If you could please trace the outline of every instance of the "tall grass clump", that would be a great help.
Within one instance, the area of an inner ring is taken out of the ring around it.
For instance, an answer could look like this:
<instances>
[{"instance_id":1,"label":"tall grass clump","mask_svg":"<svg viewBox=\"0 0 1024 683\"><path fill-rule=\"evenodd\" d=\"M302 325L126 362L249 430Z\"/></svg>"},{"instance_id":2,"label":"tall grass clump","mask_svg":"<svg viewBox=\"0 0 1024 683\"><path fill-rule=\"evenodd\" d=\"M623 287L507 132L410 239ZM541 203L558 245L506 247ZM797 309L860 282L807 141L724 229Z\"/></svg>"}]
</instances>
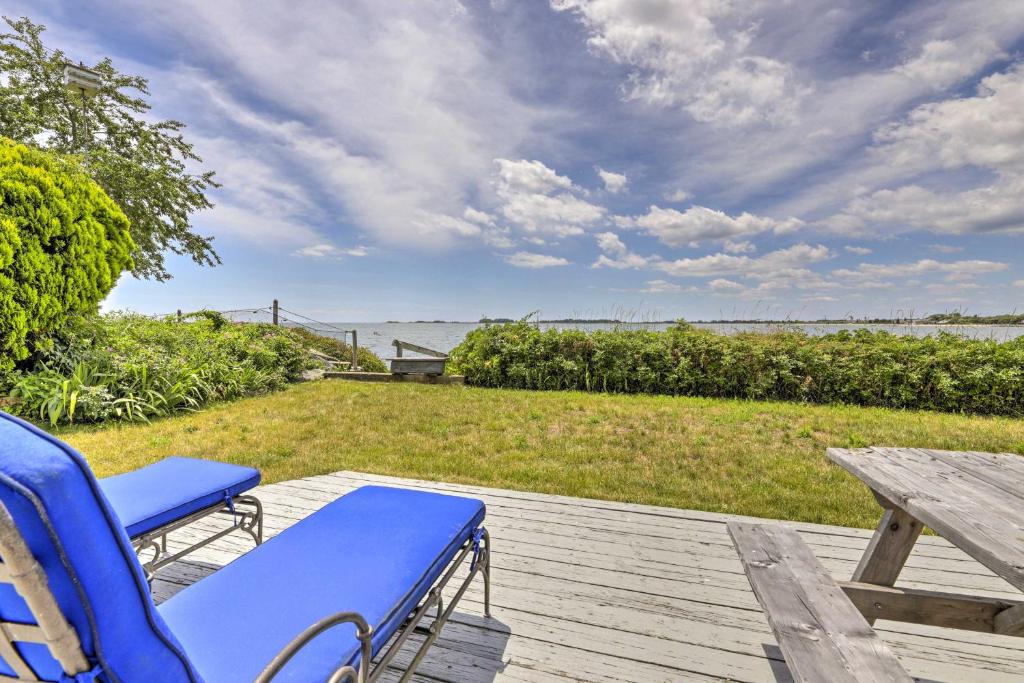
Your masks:
<instances>
[{"instance_id":1,"label":"tall grass clump","mask_svg":"<svg viewBox=\"0 0 1024 683\"><path fill-rule=\"evenodd\" d=\"M269 392L297 379L311 363L302 340L285 328L262 324L235 324L214 313L197 315L184 322L157 320L127 313L81 318L56 335L30 366L16 371L5 379L9 395L6 408L33 420L50 423L95 422L120 419L140 420L198 408L210 402Z\"/></svg>"},{"instance_id":2,"label":"tall grass clump","mask_svg":"<svg viewBox=\"0 0 1024 683\"><path fill-rule=\"evenodd\" d=\"M950 334L916 337L861 330L814 336L795 331L725 335L679 323L663 332L623 329L610 331L542 330L527 321L482 327L469 333L463 343L451 352L451 369L465 375L469 383L483 386L531 389L555 389L852 404L864 406L1017 416L1024 416L1024 338L1008 341L970 339Z\"/></svg>"}]
</instances>

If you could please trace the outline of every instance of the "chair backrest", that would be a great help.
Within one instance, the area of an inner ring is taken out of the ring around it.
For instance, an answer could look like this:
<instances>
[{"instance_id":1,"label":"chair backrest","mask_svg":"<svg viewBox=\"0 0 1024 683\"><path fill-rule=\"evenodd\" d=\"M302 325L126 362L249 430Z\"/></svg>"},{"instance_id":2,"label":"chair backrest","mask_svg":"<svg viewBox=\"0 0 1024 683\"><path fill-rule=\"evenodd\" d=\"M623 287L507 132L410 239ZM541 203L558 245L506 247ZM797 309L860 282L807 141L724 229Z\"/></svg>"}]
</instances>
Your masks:
<instances>
[{"instance_id":1,"label":"chair backrest","mask_svg":"<svg viewBox=\"0 0 1024 683\"><path fill-rule=\"evenodd\" d=\"M200 677L155 608L142 570L121 523L111 509L83 458L67 444L0 410L0 560L0 674L23 680L93 680L128 683L135 681L199 683ZM69 623L74 635L60 628ZM85 668L82 679L73 678Z\"/></svg>"}]
</instances>

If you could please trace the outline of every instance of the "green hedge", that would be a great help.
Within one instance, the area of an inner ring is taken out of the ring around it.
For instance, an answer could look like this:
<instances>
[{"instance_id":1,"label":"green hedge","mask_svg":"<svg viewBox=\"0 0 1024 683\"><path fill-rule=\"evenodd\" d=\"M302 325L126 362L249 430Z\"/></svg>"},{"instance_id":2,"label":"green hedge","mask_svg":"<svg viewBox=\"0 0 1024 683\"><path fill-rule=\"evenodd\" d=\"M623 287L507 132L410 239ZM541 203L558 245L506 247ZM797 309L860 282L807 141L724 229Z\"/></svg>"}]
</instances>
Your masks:
<instances>
[{"instance_id":1,"label":"green hedge","mask_svg":"<svg viewBox=\"0 0 1024 683\"><path fill-rule=\"evenodd\" d=\"M719 334L680 323L663 332L628 330L586 332L575 330L542 330L526 321L478 328L451 352L451 370L465 375L470 383L484 386L535 389L555 389L837 403L894 408L1024 416L1024 338L1003 342L970 339L946 333L922 338L861 330L814 337L798 332Z\"/></svg>"}]
</instances>

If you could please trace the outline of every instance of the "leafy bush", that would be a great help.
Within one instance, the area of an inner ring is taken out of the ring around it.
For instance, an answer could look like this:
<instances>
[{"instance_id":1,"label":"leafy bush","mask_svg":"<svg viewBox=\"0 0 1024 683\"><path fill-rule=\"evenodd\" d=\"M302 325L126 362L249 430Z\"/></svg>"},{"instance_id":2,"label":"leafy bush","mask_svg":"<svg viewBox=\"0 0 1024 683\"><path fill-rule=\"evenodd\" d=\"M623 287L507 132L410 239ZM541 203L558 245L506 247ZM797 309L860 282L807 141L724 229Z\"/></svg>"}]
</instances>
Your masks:
<instances>
[{"instance_id":1,"label":"leafy bush","mask_svg":"<svg viewBox=\"0 0 1024 683\"><path fill-rule=\"evenodd\" d=\"M71 316L95 312L97 305L111 290L122 270L131 266L130 253L133 247L127 218L102 189L70 161L0 138L0 373L11 370L17 361L23 360L42 346Z\"/></svg>"},{"instance_id":2,"label":"leafy bush","mask_svg":"<svg viewBox=\"0 0 1024 683\"><path fill-rule=\"evenodd\" d=\"M302 340L306 347L342 361L351 361L351 346L339 339L320 335L301 327L289 328ZM357 352L359 365L364 371L373 372L387 372L388 368L381 358L365 347L359 346Z\"/></svg>"},{"instance_id":3,"label":"leafy bush","mask_svg":"<svg viewBox=\"0 0 1024 683\"><path fill-rule=\"evenodd\" d=\"M1011 341L974 340L949 334L921 338L861 330L814 337L800 332L752 333L725 335L679 323L664 332L633 330L583 332L575 330L541 330L533 324L521 322L478 328L451 353L451 367L476 385L534 389L559 389L856 404L865 406L1024 416L1024 337Z\"/></svg>"},{"instance_id":4,"label":"leafy bush","mask_svg":"<svg viewBox=\"0 0 1024 683\"><path fill-rule=\"evenodd\" d=\"M83 319L59 334L50 349L41 354L31 371L14 372L10 380L14 411L32 419L48 421L52 426L62 422L95 422L114 419L143 420L183 410L194 410L209 402L262 393L281 388L288 382L297 380L310 363L304 343L288 329L264 324L223 324L205 315L191 322L156 320L132 314L114 314Z\"/></svg>"}]
</instances>

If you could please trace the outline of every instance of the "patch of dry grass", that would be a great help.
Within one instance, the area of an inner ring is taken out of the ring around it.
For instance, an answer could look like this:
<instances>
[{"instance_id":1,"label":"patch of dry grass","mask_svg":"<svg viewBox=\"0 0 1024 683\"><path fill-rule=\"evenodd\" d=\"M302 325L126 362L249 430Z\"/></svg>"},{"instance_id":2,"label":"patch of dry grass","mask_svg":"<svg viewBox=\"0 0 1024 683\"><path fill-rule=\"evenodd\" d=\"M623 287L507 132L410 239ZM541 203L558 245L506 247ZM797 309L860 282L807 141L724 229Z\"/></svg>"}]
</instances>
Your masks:
<instances>
[{"instance_id":1,"label":"patch of dry grass","mask_svg":"<svg viewBox=\"0 0 1024 683\"><path fill-rule=\"evenodd\" d=\"M895 445L1024 453L1024 420L847 407L651 396L636 396L323 381L295 386L281 393L214 406L199 413L160 420L147 425L63 429L58 434L85 453L99 477L132 469L171 454L205 457L256 466L270 482L345 470L850 526L874 527L879 510L865 487L825 458L826 446Z\"/></svg>"}]
</instances>

